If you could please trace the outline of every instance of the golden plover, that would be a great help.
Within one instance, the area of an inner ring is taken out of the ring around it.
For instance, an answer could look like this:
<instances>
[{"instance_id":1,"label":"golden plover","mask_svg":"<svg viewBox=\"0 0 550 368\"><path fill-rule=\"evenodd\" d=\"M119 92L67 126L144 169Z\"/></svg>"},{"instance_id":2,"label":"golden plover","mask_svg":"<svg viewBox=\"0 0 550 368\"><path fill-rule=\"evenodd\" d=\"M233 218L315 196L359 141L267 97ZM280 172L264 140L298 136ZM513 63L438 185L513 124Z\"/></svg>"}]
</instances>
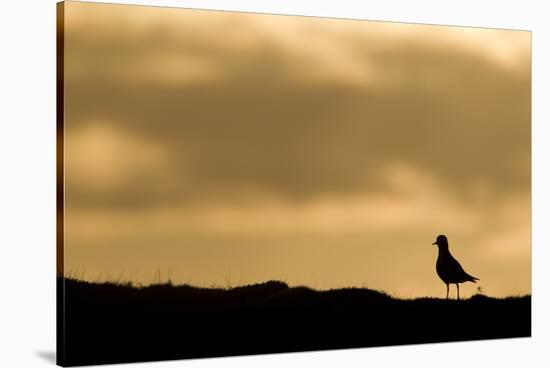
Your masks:
<instances>
[{"instance_id":1,"label":"golden plover","mask_svg":"<svg viewBox=\"0 0 550 368\"><path fill-rule=\"evenodd\" d=\"M447 300L449 296L449 284L456 284L457 290L457 301L459 298L459 284L465 282L475 282L479 279L466 273L458 261L450 254L447 237L444 235L438 235L436 241L432 244L438 246L439 251L436 266L437 273L441 279L447 286Z\"/></svg>"}]
</instances>

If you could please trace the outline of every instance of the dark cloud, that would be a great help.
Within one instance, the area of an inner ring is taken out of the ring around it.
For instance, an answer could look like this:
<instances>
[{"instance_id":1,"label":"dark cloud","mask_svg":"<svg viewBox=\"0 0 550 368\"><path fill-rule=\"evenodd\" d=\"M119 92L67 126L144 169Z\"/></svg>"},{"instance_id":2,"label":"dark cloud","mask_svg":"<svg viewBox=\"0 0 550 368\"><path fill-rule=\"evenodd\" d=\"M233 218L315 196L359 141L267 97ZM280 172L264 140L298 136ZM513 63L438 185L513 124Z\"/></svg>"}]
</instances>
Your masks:
<instances>
[{"instance_id":1,"label":"dark cloud","mask_svg":"<svg viewBox=\"0 0 550 368\"><path fill-rule=\"evenodd\" d=\"M292 44L292 36L275 39L238 14L227 14L224 21L209 24L208 32L193 32L189 23L181 21L181 27L154 22L138 32L126 23L102 23L101 32L94 32L93 20L88 19L87 27L68 27L66 91L67 138L96 119L110 121L121 131L162 146L168 154L167 164L160 170L140 172L129 185L121 185L100 193L90 192L86 186L70 186L71 206L151 206L159 203L225 199L252 192L306 200L325 193L351 194L385 190L384 168L396 163L404 164L430 174L457 195L467 198L481 185L496 197L530 190L530 59L528 47L509 65L490 55L481 47L423 32L408 38L357 30L361 23L368 29L369 22L349 22L351 32L315 32L335 20L308 20L303 23L310 39L302 44L323 45L304 51ZM335 59L326 55L345 49L343 56ZM196 12L186 10L182 17L192 19ZM452 32L451 28L441 27L433 32ZM285 18L269 16L274 23ZM515 37L515 32L500 31Z\"/></svg>"}]
</instances>

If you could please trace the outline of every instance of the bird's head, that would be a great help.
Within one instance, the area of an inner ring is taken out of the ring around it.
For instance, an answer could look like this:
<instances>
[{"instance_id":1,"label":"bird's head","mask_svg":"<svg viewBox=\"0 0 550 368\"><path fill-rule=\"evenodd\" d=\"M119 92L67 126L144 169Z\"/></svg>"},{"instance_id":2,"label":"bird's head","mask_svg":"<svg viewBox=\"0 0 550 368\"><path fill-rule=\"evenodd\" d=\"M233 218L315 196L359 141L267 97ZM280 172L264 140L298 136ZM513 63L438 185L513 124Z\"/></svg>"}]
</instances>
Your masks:
<instances>
[{"instance_id":1,"label":"bird's head","mask_svg":"<svg viewBox=\"0 0 550 368\"><path fill-rule=\"evenodd\" d=\"M446 236L444 235L438 235L435 242L434 241L433 245L438 245L436 246L440 247L448 248L448 241Z\"/></svg>"}]
</instances>

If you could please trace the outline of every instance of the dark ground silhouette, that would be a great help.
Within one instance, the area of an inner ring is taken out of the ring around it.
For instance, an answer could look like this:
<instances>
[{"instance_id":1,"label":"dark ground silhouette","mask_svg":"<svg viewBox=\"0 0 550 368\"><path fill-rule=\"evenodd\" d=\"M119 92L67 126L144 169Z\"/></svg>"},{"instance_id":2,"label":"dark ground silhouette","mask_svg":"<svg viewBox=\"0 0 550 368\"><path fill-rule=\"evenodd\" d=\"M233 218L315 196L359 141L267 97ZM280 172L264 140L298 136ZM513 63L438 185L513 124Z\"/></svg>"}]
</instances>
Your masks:
<instances>
[{"instance_id":1,"label":"dark ground silhouette","mask_svg":"<svg viewBox=\"0 0 550 368\"><path fill-rule=\"evenodd\" d=\"M531 296L498 299L477 295L469 299L460 301L429 298L401 300L373 290L352 288L326 291L317 291L302 287L290 288L284 283L276 281L224 290L165 284L139 288L108 283L89 283L81 281L58 279L58 302L62 303L58 313L58 328L65 328L65 333L58 332L58 364L66 366L253 354L409 344L531 336ZM65 321L60 317L65 307Z\"/></svg>"}]
</instances>

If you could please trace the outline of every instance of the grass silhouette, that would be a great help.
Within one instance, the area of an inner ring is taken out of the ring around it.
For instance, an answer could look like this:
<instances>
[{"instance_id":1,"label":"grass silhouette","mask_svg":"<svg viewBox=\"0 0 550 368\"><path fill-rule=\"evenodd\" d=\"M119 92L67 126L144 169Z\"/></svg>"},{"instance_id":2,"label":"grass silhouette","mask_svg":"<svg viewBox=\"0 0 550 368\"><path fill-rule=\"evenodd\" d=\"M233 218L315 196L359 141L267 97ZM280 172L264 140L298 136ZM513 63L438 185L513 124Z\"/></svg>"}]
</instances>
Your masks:
<instances>
[{"instance_id":1,"label":"grass silhouette","mask_svg":"<svg viewBox=\"0 0 550 368\"><path fill-rule=\"evenodd\" d=\"M135 288L132 284L98 283L58 278L58 364L66 366L271 353L393 345L519 337L531 336L531 296L500 299L479 295L461 301L432 298L422 298L409 300L397 299L384 293L368 289L352 288L318 291L304 287L290 287L282 281L269 281L264 283L231 288L204 288L167 283Z\"/></svg>"}]
</instances>

